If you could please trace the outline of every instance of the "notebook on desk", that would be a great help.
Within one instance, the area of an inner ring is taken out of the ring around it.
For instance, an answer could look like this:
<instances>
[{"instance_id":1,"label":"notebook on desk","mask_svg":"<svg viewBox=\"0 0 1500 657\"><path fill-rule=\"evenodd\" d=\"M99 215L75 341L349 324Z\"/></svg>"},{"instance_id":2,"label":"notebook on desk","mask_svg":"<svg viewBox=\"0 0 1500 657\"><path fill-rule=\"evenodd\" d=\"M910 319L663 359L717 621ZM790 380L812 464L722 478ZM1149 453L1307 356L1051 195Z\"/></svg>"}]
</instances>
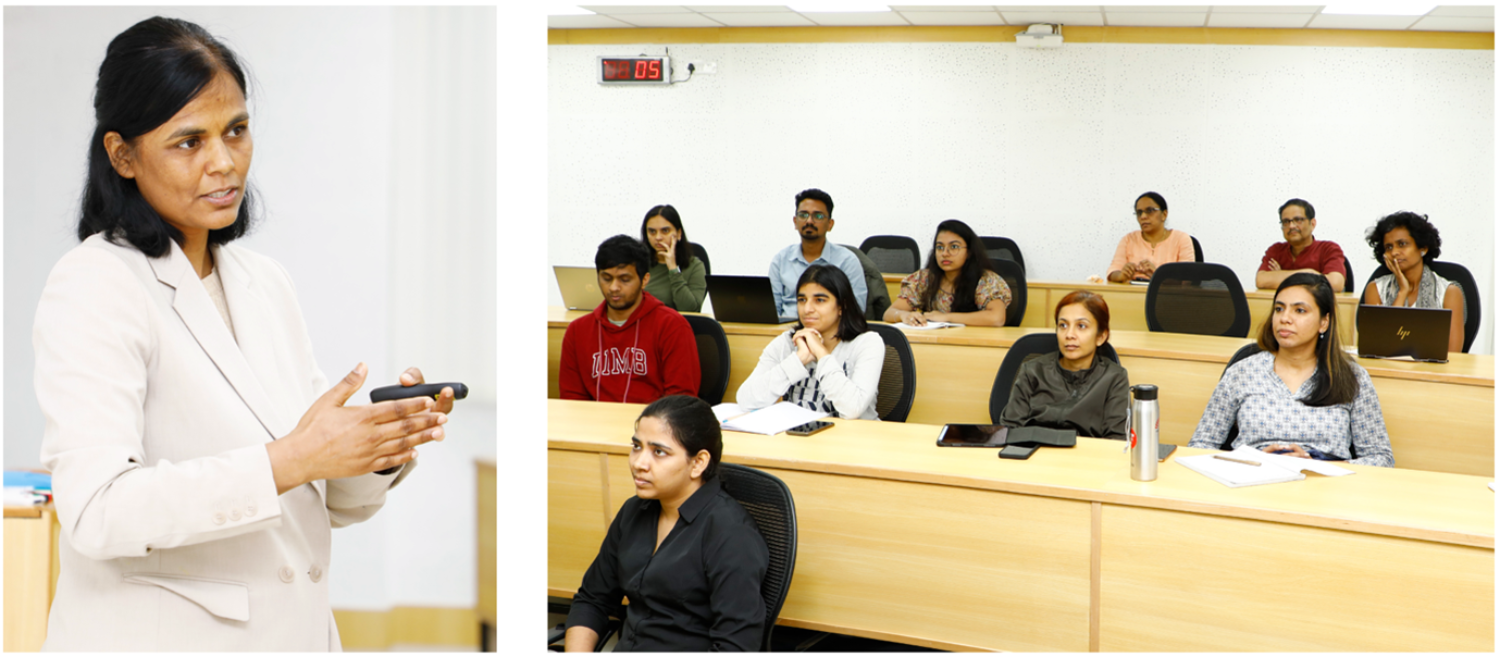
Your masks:
<instances>
[{"instance_id":1,"label":"notebook on desk","mask_svg":"<svg viewBox=\"0 0 1500 657\"><path fill-rule=\"evenodd\" d=\"M554 273L565 307L569 310L582 310L593 311L603 300L603 296L598 286L598 274L594 267L554 266Z\"/></svg>"},{"instance_id":2,"label":"notebook on desk","mask_svg":"<svg viewBox=\"0 0 1500 657\"><path fill-rule=\"evenodd\" d=\"M1430 309L1360 304L1356 317L1358 352L1359 357L1380 358L1392 358L1409 357L1418 361L1447 362L1450 324L1452 311L1447 309Z\"/></svg>"},{"instance_id":3,"label":"notebook on desk","mask_svg":"<svg viewBox=\"0 0 1500 657\"><path fill-rule=\"evenodd\" d=\"M785 321L778 317L776 300L768 277L755 276L708 275L707 280L708 295L712 305L716 321L763 324L778 324Z\"/></svg>"}]
</instances>

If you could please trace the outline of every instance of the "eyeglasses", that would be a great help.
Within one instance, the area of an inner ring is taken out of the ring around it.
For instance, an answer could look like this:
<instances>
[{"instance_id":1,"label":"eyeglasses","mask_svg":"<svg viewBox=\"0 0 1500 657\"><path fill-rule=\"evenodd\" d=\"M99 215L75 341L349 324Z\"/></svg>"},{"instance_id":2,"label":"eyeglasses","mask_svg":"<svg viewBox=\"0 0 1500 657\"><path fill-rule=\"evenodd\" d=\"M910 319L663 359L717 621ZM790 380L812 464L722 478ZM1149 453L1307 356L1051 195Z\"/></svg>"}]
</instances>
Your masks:
<instances>
[{"instance_id":1,"label":"eyeglasses","mask_svg":"<svg viewBox=\"0 0 1500 657\"><path fill-rule=\"evenodd\" d=\"M1305 225L1310 220L1307 218L1294 218L1292 219L1281 219L1279 222L1282 227L1286 227L1293 224Z\"/></svg>"},{"instance_id":2,"label":"eyeglasses","mask_svg":"<svg viewBox=\"0 0 1500 657\"><path fill-rule=\"evenodd\" d=\"M951 252L956 253L964 250L966 247L962 242L955 242L947 245L940 243L936 243L934 247L936 252L940 253Z\"/></svg>"},{"instance_id":3,"label":"eyeglasses","mask_svg":"<svg viewBox=\"0 0 1500 657\"><path fill-rule=\"evenodd\" d=\"M822 212L810 213L806 211L798 211L795 216L797 219L805 221L811 219L818 222L822 222L828 220L828 215Z\"/></svg>"},{"instance_id":4,"label":"eyeglasses","mask_svg":"<svg viewBox=\"0 0 1500 657\"><path fill-rule=\"evenodd\" d=\"M1133 214L1137 219L1144 215L1149 216L1154 215L1161 212L1160 208L1154 207L1150 207L1148 208L1135 210Z\"/></svg>"}]
</instances>

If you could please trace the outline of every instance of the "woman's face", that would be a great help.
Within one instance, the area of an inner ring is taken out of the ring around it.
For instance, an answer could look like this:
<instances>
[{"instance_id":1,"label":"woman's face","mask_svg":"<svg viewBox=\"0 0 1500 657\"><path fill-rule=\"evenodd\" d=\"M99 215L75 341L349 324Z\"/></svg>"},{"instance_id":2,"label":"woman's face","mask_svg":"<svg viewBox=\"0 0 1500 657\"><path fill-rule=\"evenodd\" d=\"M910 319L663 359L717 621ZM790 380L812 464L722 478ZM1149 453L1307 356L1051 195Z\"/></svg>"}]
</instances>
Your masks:
<instances>
[{"instance_id":1,"label":"woman's face","mask_svg":"<svg viewBox=\"0 0 1500 657\"><path fill-rule=\"evenodd\" d=\"M1328 318L1321 314L1314 297L1306 287L1298 285L1284 288L1275 297L1271 319L1274 332L1280 348L1289 349L1303 346L1318 339L1319 334L1328 330Z\"/></svg>"},{"instance_id":2,"label":"woman's face","mask_svg":"<svg viewBox=\"0 0 1500 657\"><path fill-rule=\"evenodd\" d=\"M124 178L134 179L143 197L166 222L188 235L226 227L235 222L241 204L253 152L244 95L230 74L221 72L192 100L167 122L127 144L114 132L106 134L105 144L115 170Z\"/></svg>"},{"instance_id":3,"label":"woman's face","mask_svg":"<svg viewBox=\"0 0 1500 657\"><path fill-rule=\"evenodd\" d=\"M1418 248L1408 229L1404 227L1397 227L1387 232L1383 238L1383 244L1387 258L1391 259L1402 272L1406 272L1420 264L1427 250Z\"/></svg>"},{"instance_id":4,"label":"woman's face","mask_svg":"<svg viewBox=\"0 0 1500 657\"><path fill-rule=\"evenodd\" d=\"M940 269L945 272L954 272L960 270L966 262L967 256L967 243L955 233L947 231L941 231L937 234L934 247L934 251Z\"/></svg>"},{"instance_id":5,"label":"woman's face","mask_svg":"<svg viewBox=\"0 0 1500 657\"><path fill-rule=\"evenodd\" d=\"M1155 233L1163 227L1167 217L1167 212L1161 209L1155 201L1149 197L1141 197L1135 204L1135 216L1142 232L1149 234Z\"/></svg>"},{"instance_id":6,"label":"woman's face","mask_svg":"<svg viewBox=\"0 0 1500 657\"><path fill-rule=\"evenodd\" d=\"M827 335L836 334L840 319L840 310L837 298L833 293L817 283L809 282L800 287L797 294L797 301L799 318L805 328L811 328Z\"/></svg>"},{"instance_id":7,"label":"woman's face","mask_svg":"<svg viewBox=\"0 0 1500 657\"><path fill-rule=\"evenodd\" d=\"M693 476L695 463L682 445L671 433L667 424L661 419L647 416L639 420L633 437L629 465L637 496L646 499L654 499L677 503L691 495L702 482Z\"/></svg>"},{"instance_id":8,"label":"woman's face","mask_svg":"<svg viewBox=\"0 0 1500 657\"><path fill-rule=\"evenodd\" d=\"M1058 313L1056 330L1060 356L1065 367L1071 370L1083 369L1090 366L1097 348L1107 340L1108 334L1099 331L1094 317L1084 304L1075 303L1062 307Z\"/></svg>"},{"instance_id":9,"label":"woman's face","mask_svg":"<svg viewBox=\"0 0 1500 657\"><path fill-rule=\"evenodd\" d=\"M668 239L675 236L679 241L681 236L667 219L657 214L646 221L646 233L648 241L656 252L661 253L666 251Z\"/></svg>"}]
</instances>

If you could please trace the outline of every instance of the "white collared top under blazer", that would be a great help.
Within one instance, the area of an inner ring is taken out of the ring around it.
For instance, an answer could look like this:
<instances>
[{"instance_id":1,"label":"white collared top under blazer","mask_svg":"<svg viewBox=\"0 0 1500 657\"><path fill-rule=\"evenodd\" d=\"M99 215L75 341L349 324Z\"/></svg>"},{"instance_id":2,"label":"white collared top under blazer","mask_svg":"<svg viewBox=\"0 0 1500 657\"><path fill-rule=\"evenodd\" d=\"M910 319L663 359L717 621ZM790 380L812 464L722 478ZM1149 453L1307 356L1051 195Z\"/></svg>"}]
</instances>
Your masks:
<instances>
[{"instance_id":1,"label":"white collared top under blazer","mask_svg":"<svg viewBox=\"0 0 1500 657\"><path fill-rule=\"evenodd\" d=\"M180 246L158 259L95 235L64 255L49 275L36 315L33 338L36 356L35 386L46 423L41 459L52 474L60 530L60 571L44 649L67 651L341 650L328 599L331 528L364 521L384 505L385 492L412 471L414 461L397 473L312 482L278 496L265 444L291 432L307 409L330 386L318 367L289 275L276 261L233 245L212 246L237 338L232 336Z\"/></svg>"}]
</instances>

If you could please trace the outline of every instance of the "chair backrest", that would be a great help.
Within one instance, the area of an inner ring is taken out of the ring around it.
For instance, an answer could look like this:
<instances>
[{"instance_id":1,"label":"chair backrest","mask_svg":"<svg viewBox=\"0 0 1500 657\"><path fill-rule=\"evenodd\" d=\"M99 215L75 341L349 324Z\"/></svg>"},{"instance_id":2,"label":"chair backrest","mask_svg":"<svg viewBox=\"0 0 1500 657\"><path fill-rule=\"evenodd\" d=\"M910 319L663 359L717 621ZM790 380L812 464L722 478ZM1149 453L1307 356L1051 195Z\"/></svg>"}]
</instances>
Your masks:
<instances>
[{"instance_id":1,"label":"chair backrest","mask_svg":"<svg viewBox=\"0 0 1500 657\"><path fill-rule=\"evenodd\" d=\"M851 251L861 263L867 288L867 297L865 307L865 319L880 321L885 311L892 305L889 292L881 272L868 255L858 248L848 245L839 245Z\"/></svg>"},{"instance_id":2,"label":"chair backrest","mask_svg":"<svg viewBox=\"0 0 1500 657\"><path fill-rule=\"evenodd\" d=\"M1146 315L1149 331L1170 332L1246 338L1250 330L1251 320L1245 292L1233 271L1222 264L1176 262L1159 265L1152 276L1146 293Z\"/></svg>"},{"instance_id":3,"label":"chair backrest","mask_svg":"<svg viewBox=\"0 0 1500 657\"><path fill-rule=\"evenodd\" d=\"M1224 369L1221 373L1221 380L1231 366L1245 358L1260 352L1261 350L1259 346L1256 342L1251 342L1238 350L1234 353ZM1233 450L1232 445L1238 434L1237 420L1232 423L1224 441L1220 446L1220 450Z\"/></svg>"},{"instance_id":4,"label":"chair backrest","mask_svg":"<svg viewBox=\"0 0 1500 657\"><path fill-rule=\"evenodd\" d=\"M765 618L760 651L769 651L773 629L793 577L798 543L795 504L789 489L780 479L768 473L749 467L721 462L717 468L724 490L743 507L756 523L765 542L770 556L769 565L762 582L761 592L765 605Z\"/></svg>"},{"instance_id":5,"label":"chair backrest","mask_svg":"<svg viewBox=\"0 0 1500 657\"><path fill-rule=\"evenodd\" d=\"M1344 259L1345 276L1344 293L1350 293L1354 291L1354 276L1351 263L1346 256Z\"/></svg>"},{"instance_id":6,"label":"chair backrest","mask_svg":"<svg viewBox=\"0 0 1500 657\"><path fill-rule=\"evenodd\" d=\"M998 260L991 263L1010 289L1012 294L1011 304L1006 309L1006 316L1004 326L1020 326L1025 314L1027 306L1027 288L1025 274L1019 263L1007 260Z\"/></svg>"},{"instance_id":7,"label":"chair backrest","mask_svg":"<svg viewBox=\"0 0 1500 657\"><path fill-rule=\"evenodd\" d=\"M699 242L690 242L690 244L695 256L704 263L705 275L712 275L711 264L705 248Z\"/></svg>"},{"instance_id":8,"label":"chair backrest","mask_svg":"<svg viewBox=\"0 0 1500 657\"><path fill-rule=\"evenodd\" d=\"M684 314L683 317L688 321L695 339L700 366L701 376L698 397L711 405L717 405L721 402L727 386L730 369L730 353L726 335L718 321L711 317L694 314Z\"/></svg>"},{"instance_id":9,"label":"chair backrest","mask_svg":"<svg viewBox=\"0 0 1500 657\"><path fill-rule=\"evenodd\" d=\"M999 260L1007 260L1012 261L1019 265L1023 274L1025 270L1024 258L1017 244L1010 238L994 236L980 236L981 241L992 264Z\"/></svg>"},{"instance_id":10,"label":"chair backrest","mask_svg":"<svg viewBox=\"0 0 1500 657\"><path fill-rule=\"evenodd\" d=\"M910 237L891 235L876 235L865 239L859 247L877 266L881 272L887 273L910 274L921 266L920 250L916 241Z\"/></svg>"},{"instance_id":11,"label":"chair backrest","mask_svg":"<svg viewBox=\"0 0 1500 657\"><path fill-rule=\"evenodd\" d=\"M1200 244L1196 237L1190 236L1193 246L1195 257L1195 262L1201 263L1204 262L1203 252Z\"/></svg>"},{"instance_id":12,"label":"chair backrest","mask_svg":"<svg viewBox=\"0 0 1500 657\"><path fill-rule=\"evenodd\" d=\"M1021 337L1012 344L1001 364L992 387L989 404L991 423L999 423L1000 417L1009 400L1014 381L1021 367L1027 362L1035 358L1048 356L1056 358L1059 351L1055 333L1032 333ZM1112 346L1107 342L1096 350L1099 355L1108 358L1118 364L1120 359Z\"/></svg>"},{"instance_id":13,"label":"chair backrest","mask_svg":"<svg viewBox=\"0 0 1500 657\"><path fill-rule=\"evenodd\" d=\"M877 414L880 419L886 421L905 422L913 404L916 387L915 383L916 369L910 344L902 330L888 324L870 323L869 329L875 331L885 343L885 354L877 394Z\"/></svg>"},{"instance_id":14,"label":"chair backrest","mask_svg":"<svg viewBox=\"0 0 1500 657\"><path fill-rule=\"evenodd\" d=\"M1469 270L1461 264L1441 261L1434 261L1429 264L1436 275L1461 286L1465 303L1463 352L1468 353L1477 335L1481 318L1482 304L1476 281ZM1382 262L1370 276L1366 283L1365 288L1378 277L1392 274ZM1361 287L1360 294L1364 295Z\"/></svg>"}]
</instances>

